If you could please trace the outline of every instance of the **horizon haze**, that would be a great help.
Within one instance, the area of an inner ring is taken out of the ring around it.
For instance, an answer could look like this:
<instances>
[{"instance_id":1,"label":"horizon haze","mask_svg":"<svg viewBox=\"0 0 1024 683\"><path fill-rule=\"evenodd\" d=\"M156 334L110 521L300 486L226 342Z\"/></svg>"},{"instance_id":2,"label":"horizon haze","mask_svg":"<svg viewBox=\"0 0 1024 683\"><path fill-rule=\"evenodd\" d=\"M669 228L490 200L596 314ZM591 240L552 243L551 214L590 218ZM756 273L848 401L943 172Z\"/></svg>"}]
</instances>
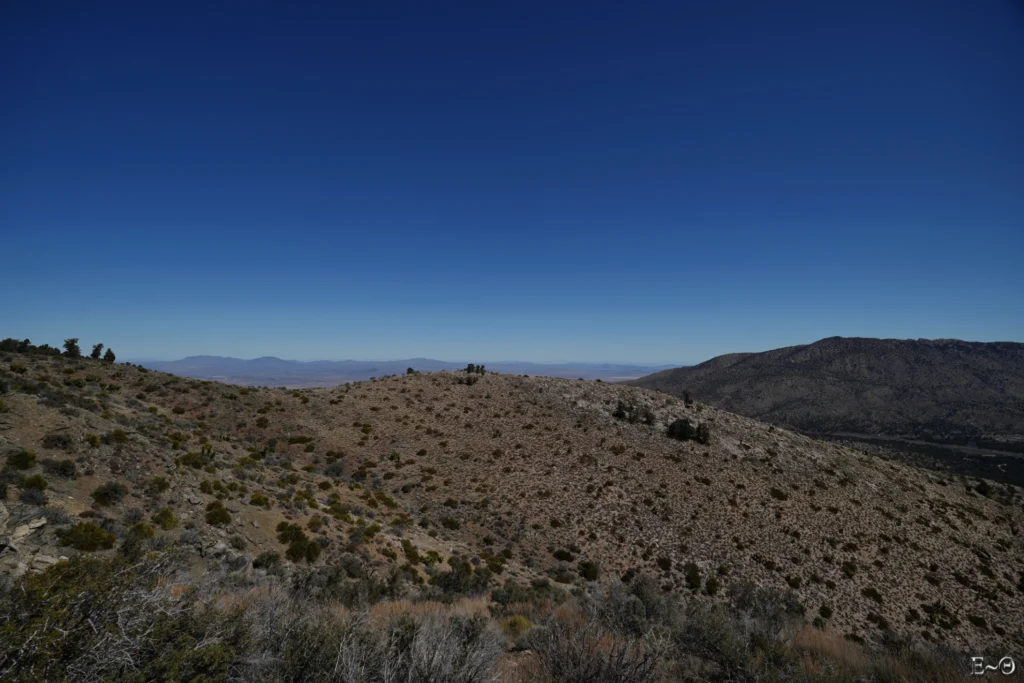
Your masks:
<instances>
[{"instance_id":1,"label":"horizon haze","mask_svg":"<svg viewBox=\"0 0 1024 683\"><path fill-rule=\"evenodd\" d=\"M485 366L488 371L516 375L533 375L614 382L640 378L645 375L676 367L672 365L647 365L600 363L580 363L542 364L518 361L466 361L454 362L423 358L415 358L384 360L294 361L269 356L253 359L241 359L219 356L201 355L168 362L150 361L144 367L185 377L219 381L250 386L283 386L289 388L331 387L350 382L363 381L386 376L405 374L410 367L418 372L455 371L465 369L469 363Z\"/></svg>"}]
</instances>

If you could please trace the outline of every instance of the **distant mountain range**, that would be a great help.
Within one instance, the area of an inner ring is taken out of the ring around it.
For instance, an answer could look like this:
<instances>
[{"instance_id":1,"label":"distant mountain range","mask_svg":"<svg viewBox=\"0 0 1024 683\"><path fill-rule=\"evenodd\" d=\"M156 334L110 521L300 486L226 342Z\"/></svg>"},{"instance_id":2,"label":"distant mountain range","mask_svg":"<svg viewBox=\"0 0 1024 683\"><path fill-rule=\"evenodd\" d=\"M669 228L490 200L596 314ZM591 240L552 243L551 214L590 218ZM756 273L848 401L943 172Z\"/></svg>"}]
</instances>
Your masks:
<instances>
[{"instance_id":1,"label":"distant mountain range","mask_svg":"<svg viewBox=\"0 0 1024 683\"><path fill-rule=\"evenodd\" d=\"M1008 342L980 343L955 340L907 340L833 337L810 344L757 353L737 353L720 356L695 366L663 371L629 382L633 385L681 396L687 392L700 401L753 418L810 433L829 435L924 441L933 444L950 444L1024 453L1024 344Z\"/></svg>"},{"instance_id":2,"label":"distant mountain range","mask_svg":"<svg viewBox=\"0 0 1024 683\"><path fill-rule=\"evenodd\" d=\"M218 356L193 356L175 361L153 361L142 363L145 367L182 376L237 384L297 388L324 387L389 375L404 374L410 367L418 371L458 370L466 367L467 363L449 362L423 358L417 358L385 361L296 361L270 357L263 357L249 360ZM539 375L566 378L599 379L612 382L633 379L671 367L667 365L655 366L583 363L545 364L516 361L482 362L488 370L509 374Z\"/></svg>"}]
</instances>

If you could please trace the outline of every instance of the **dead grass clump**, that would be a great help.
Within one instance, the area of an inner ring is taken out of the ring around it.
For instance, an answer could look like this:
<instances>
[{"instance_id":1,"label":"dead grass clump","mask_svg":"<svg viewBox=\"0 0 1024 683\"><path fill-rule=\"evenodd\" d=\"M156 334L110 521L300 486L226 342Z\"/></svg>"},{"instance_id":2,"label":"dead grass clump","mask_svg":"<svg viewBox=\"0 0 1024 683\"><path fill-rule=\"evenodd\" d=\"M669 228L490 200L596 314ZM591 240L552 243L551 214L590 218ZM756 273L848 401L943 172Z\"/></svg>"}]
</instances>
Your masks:
<instances>
[{"instance_id":1,"label":"dead grass clump","mask_svg":"<svg viewBox=\"0 0 1024 683\"><path fill-rule=\"evenodd\" d=\"M586 681L596 683L645 683L655 680L661 662L668 653L668 640L651 634L638 638L613 633L593 614L588 614L567 606L562 606L537 630L531 645L536 652L541 670L552 681Z\"/></svg>"}]
</instances>

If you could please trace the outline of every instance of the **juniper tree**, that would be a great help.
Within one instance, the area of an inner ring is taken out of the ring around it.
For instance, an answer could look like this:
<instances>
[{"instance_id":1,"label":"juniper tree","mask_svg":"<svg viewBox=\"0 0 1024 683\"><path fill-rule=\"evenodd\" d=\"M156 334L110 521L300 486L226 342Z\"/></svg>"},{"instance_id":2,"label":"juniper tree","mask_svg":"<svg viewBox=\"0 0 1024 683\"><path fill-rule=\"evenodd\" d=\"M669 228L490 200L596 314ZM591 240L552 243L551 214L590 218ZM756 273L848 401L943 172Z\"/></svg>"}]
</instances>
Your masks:
<instances>
[{"instance_id":1,"label":"juniper tree","mask_svg":"<svg viewBox=\"0 0 1024 683\"><path fill-rule=\"evenodd\" d=\"M104 348L104 344L98 343L93 346L90 356L93 359L100 359L102 353Z\"/></svg>"},{"instance_id":2,"label":"juniper tree","mask_svg":"<svg viewBox=\"0 0 1024 683\"><path fill-rule=\"evenodd\" d=\"M79 338L66 338L63 345L65 351L65 355L71 358L81 358L81 351L79 345Z\"/></svg>"},{"instance_id":3,"label":"juniper tree","mask_svg":"<svg viewBox=\"0 0 1024 683\"><path fill-rule=\"evenodd\" d=\"M695 438L696 433L690 421L684 418L680 418L670 424L667 431L667 435L672 438L680 440L687 440Z\"/></svg>"}]
</instances>

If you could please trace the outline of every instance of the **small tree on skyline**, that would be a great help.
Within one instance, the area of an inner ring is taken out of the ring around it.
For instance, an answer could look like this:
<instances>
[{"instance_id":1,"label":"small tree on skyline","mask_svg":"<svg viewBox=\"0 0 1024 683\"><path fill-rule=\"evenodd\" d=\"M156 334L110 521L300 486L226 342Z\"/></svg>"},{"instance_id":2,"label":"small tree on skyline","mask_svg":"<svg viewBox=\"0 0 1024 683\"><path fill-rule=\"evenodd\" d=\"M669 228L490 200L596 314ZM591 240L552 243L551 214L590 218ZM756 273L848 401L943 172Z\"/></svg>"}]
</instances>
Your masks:
<instances>
[{"instance_id":1,"label":"small tree on skyline","mask_svg":"<svg viewBox=\"0 0 1024 683\"><path fill-rule=\"evenodd\" d=\"M117 359L112 349L108 348L103 356L103 360L112 363Z\"/></svg>"},{"instance_id":2,"label":"small tree on skyline","mask_svg":"<svg viewBox=\"0 0 1024 683\"><path fill-rule=\"evenodd\" d=\"M104 344L98 343L93 346L90 356L93 359L100 359L104 348Z\"/></svg>"},{"instance_id":3,"label":"small tree on skyline","mask_svg":"<svg viewBox=\"0 0 1024 683\"><path fill-rule=\"evenodd\" d=\"M65 350L65 356L72 358L81 358L81 350L79 346L79 338L68 338L64 340L63 347Z\"/></svg>"}]
</instances>

